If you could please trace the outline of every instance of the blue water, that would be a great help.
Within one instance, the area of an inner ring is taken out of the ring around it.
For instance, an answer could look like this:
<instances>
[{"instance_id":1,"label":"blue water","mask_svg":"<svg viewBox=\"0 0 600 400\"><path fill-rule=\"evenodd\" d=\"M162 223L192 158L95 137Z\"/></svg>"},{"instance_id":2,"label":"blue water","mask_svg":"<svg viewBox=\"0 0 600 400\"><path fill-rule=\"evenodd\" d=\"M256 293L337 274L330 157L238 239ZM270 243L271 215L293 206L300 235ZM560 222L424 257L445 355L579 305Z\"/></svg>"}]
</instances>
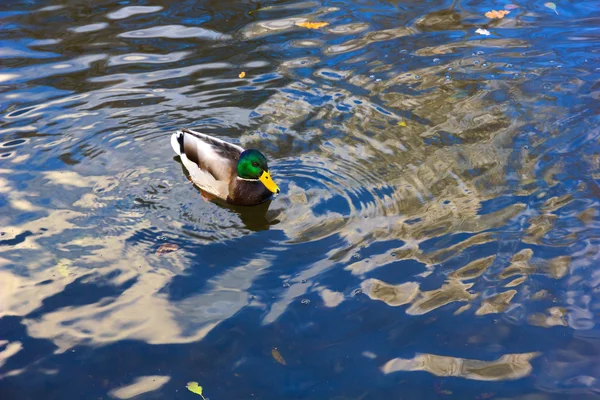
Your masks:
<instances>
[{"instance_id":1,"label":"blue water","mask_svg":"<svg viewBox=\"0 0 600 400\"><path fill-rule=\"evenodd\" d=\"M96 2L15 0L0 5L0 399L201 399L185 385L197 381L209 400L252 399L532 399L600 399L600 256L600 116L600 1L596 1L544 2L413 1L188 1ZM170 146L170 135L185 126L244 146L258 148L268 157L272 175L283 192L271 202L252 208L228 207L205 200L189 180ZM502 19L486 18L486 11L510 10ZM316 30L302 25L306 22L326 22ZM165 253L158 250L166 244L177 250Z\"/></svg>"}]
</instances>

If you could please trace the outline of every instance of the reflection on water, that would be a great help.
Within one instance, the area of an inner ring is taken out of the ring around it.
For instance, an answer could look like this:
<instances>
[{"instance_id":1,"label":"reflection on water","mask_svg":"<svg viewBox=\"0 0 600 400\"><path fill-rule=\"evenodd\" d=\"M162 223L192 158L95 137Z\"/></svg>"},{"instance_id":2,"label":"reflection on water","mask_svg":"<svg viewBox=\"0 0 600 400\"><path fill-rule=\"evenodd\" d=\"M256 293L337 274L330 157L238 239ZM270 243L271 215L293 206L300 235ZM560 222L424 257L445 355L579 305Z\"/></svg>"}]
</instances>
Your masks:
<instances>
[{"instance_id":1,"label":"reflection on water","mask_svg":"<svg viewBox=\"0 0 600 400\"><path fill-rule=\"evenodd\" d=\"M387 398L490 398L593 398L600 397L598 323L598 208L600 168L598 116L599 16L595 2L556 3L558 14L537 2L515 3L506 18L489 21L484 12L505 6L470 2L356 2L346 1L220 2L206 1L98 2L92 6L59 0L51 5L37 0L0 5L0 211L0 398L186 398L185 383L198 380L212 399L259 398L372 399ZM283 193L273 201L250 209L207 202L189 181L169 146L171 132L186 126L264 152ZM163 244L177 245L178 251L161 254L156 250ZM301 26L307 21L328 23L317 30ZM477 28L490 30L490 37L477 34Z\"/></svg>"},{"instance_id":2,"label":"reflection on water","mask_svg":"<svg viewBox=\"0 0 600 400\"><path fill-rule=\"evenodd\" d=\"M399 371L415 371L424 370L438 376L453 376L466 378L476 380L509 380L522 378L530 373L532 369L531 364L528 362L538 354L534 353L527 353L525 354L510 354L504 355L497 360L490 362L432 355L428 354L422 355L417 355L414 359L406 360L397 358L389 361L382 368L383 372L387 374Z\"/></svg>"}]
</instances>

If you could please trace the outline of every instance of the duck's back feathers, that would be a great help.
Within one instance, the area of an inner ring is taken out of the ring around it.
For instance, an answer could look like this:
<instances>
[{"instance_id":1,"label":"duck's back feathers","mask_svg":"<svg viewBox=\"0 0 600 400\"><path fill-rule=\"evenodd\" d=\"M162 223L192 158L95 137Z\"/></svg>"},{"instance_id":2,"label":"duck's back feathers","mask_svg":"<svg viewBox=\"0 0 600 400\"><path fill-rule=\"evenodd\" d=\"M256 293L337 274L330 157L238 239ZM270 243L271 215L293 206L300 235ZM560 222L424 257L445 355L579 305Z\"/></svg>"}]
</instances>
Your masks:
<instances>
[{"instance_id":1,"label":"duck's back feathers","mask_svg":"<svg viewBox=\"0 0 600 400\"><path fill-rule=\"evenodd\" d=\"M183 129L173 134L171 138L171 144L175 152L181 156L182 162L189 172L193 182L203 189L223 199L227 199L229 192L229 183L237 177L237 163L241 153L245 149L241 147L204 134L187 129Z\"/></svg>"}]
</instances>

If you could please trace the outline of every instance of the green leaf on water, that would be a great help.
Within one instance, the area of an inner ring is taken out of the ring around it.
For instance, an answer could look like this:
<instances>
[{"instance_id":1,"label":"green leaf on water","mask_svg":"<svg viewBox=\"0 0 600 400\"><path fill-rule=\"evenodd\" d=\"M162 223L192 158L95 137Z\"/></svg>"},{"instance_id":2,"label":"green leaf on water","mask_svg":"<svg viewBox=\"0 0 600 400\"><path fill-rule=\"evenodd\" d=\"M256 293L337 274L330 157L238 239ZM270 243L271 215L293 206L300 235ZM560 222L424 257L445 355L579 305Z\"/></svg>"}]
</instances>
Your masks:
<instances>
[{"instance_id":1,"label":"green leaf on water","mask_svg":"<svg viewBox=\"0 0 600 400\"><path fill-rule=\"evenodd\" d=\"M202 386L199 386L198 382L188 382L186 386L187 389L191 392L199 395L204 399L203 393L202 395L203 390Z\"/></svg>"},{"instance_id":2,"label":"green leaf on water","mask_svg":"<svg viewBox=\"0 0 600 400\"><path fill-rule=\"evenodd\" d=\"M544 3L544 6L552 10L558 15L560 13L558 13L556 8L556 4L552 2L548 2Z\"/></svg>"}]
</instances>

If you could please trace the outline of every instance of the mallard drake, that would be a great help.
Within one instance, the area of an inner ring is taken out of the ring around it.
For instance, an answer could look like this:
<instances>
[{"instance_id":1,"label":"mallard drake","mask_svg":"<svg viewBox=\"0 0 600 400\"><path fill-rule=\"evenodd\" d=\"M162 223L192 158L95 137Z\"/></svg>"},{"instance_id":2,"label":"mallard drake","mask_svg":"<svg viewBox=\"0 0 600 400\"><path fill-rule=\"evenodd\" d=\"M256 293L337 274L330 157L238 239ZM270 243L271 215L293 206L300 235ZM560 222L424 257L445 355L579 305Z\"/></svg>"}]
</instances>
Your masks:
<instances>
[{"instance_id":1,"label":"mallard drake","mask_svg":"<svg viewBox=\"0 0 600 400\"><path fill-rule=\"evenodd\" d=\"M260 204L281 191L271 178L267 161L264 155L256 149L244 149L237 145L223 141L214 137L187 129L182 129L171 136L171 145L175 152L181 157L181 161L190 174L190 180L203 190L212 195L225 201L230 204L248 206Z\"/></svg>"}]
</instances>

